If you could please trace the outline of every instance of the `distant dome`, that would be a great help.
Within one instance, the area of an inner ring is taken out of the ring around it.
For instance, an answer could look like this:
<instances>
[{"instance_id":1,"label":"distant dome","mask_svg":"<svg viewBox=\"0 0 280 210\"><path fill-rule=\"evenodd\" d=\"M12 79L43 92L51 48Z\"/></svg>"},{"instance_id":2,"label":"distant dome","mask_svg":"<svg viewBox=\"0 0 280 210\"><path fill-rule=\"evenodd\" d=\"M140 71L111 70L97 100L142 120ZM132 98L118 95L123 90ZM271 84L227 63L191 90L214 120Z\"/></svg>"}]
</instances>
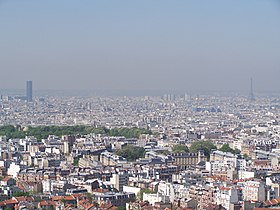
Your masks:
<instances>
[{"instance_id":1,"label":"distant dome","mask_svg":"<svg viewBox=\"0 0 280 210\"><path fill-rule=\"evenodd\" d=\"M29 128L28 127L24 127L23 130L24 132L28 131Z\"/></svg>"}]
</instances>

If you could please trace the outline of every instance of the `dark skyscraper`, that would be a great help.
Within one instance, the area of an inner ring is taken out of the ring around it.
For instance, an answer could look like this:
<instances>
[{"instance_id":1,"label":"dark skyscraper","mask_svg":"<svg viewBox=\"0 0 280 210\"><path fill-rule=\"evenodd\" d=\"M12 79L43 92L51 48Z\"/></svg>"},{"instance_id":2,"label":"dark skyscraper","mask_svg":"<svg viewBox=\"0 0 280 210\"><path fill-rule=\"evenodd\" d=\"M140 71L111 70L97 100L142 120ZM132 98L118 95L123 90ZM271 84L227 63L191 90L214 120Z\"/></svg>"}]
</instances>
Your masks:
<instances>
[{"instance_id":1,"label":"dark skyscraper","mask_svg":"<svg viewBox=\"0 0 280 210\"><path fill-rule=\"evenodd\" d=\"M31 102L32 100L32 81L27 81L26 84L26 98L27 102Z\"/></svg>"},{"instance_id":2,"label":"dark skyscraper","mask_svg":"<svg viewBox=\"0 0 280 210\"><path fill-rule=\"evenodd\" d=\"M255 101L255 99L253 89L253 80L251 77L251 83L250 94L249 98L251 101Z\"/></svg>"}]
</instances>

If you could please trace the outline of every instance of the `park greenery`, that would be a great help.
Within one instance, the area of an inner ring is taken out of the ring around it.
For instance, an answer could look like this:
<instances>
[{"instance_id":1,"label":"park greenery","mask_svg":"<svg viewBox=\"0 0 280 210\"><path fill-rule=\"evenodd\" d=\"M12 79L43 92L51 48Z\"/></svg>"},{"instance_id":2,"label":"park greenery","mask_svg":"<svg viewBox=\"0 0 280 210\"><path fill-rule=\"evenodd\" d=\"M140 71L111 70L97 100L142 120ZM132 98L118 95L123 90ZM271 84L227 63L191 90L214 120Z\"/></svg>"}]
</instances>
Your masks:
<instances>
[{"instance_id":1,"label":"park greenery","mask_svg":"<svg viewBox=\"0 0 280 210\"><path fill-rule=\"evenodd\" d=\"M233 149L228 145L230 144L223 144L223 145L219 150L223 152L229 152L233 154L240 154L240 150L238 149Z\"/></svg>"},{"instance_id":2,"label":"park greenery","mask_svg":"<svg viewBox=\"0 0 280 210\"><path fill-rule=\"evenodd\" d=\"M244 159L247 161L249 161L253 159L247 155L249 154L243 154Z\"/></svg>"},{"instance_id":3,"label":"park greenery","mask_svg":"<svg viewBox=\"0 0 280 210\"><path fill-rule=\"evenodd\" d=\"M205 155L208 159L210 156L211 150L215 150L217 149L215 145L210 141L199 140L201 141L197 141L193 143L192 143L189 149L190 152L194 152L203 151Z\"/></svg>"},{"instance_id":4,"label":"park greenery","mask_svg":"<svg viewBox=\"0 0 280 210\"><path fill-rule=\"evenodd\" d=\"M25 138L25 136L33 136L39 140L45 139L50 135L62 136L63 135L84 135L92 133L99 134L103 134L109 136L123 136L127 138L138 138L142 134L152 134L152 132L146 129L140 128L125 128L127 127L119 128L114 128L110 129L103 127L96 127L84 125L66 126L39 126L33 127L29 126L24 129L20 126L5 125L7 126L0 126L0 136L6 136L8 139L13 138Z\"/></svg>"},{"instance_id":5,"label":"park greenery","mask_svg":"<svg viewBox=\"0 0 280 210\"><path fill-rule=\"evenodd\" d=\"M145 150L144 148L131 145L127 145L122 148L116 151L116 154L125 158L129 161L134 161L140 158L146 157L145 156Z\"/></svg>"},{"instance_id":6,"label":"park greenery","mask_svg":"<svg viewBox=\"0 0 280 210\"><path fill-rule=\"evenodd\" d=\"M84 135L93 133L98 134L109 136L123 136L126 138L138 138L142 134L152 134L152 131L142 128L128 128L126 127L109 129L105 127L97 127L86 125L64 126L39 126L33 127L31 126L25 127L9 125L0 126L0 136L6 136L7 139L14 138L24 138L27 136L33 136L39 140L46 139L49 135L53 135L61 137L63 135ZM189 148L187 146L179 144L172 146L172 153L182 153L203 151L205 155L209 158L211 150L217 149L215 145L210 141L206 141L203 140L194 142ZM129 161L134 161L145 156L145 152L144 148L129 145L115 152L119 155L125 157ZM239 154L241 151L234 149L230 148L228 144L224 144L219 150L226 152L230 152L234 154Z\"/></svg>"},{"instance_id":7,"label":"park greenery","mask_svg":"<svg viewBox=\"0 0 280 210\"><path fill-rule=\"evenodd\" d=\"M172 148L172 152L175 153L188 153L189 151L188 147L184 145L180 144L175 144L177 145L173 145Z\"/></svg>"},{"instance_id":8,"label":"park greenery","mask_svg":"<svg viewBox=\"0 0 280 210\"><path fill-rule=\"evenodd\" d=\"M30 196L30 193L29 192L25 192L19 191L14 193L13 192L12 197L17 197L26 196Z\"/></svg>"},{"instance_id":9,"label":"park greenery","mask_svg":"<svg viewBox=\"0 0 280 210\"><path fill-rule=\"evenodd\" d=\"M215 145L210 141L197 141L192 144L189 149L187 146L181 144L177 144L172 147L172 153L186 153L190 152L195 153L201 151L203 151L205 155L206 155L208 159L210 156L211 150L215 150L217 149ZM144 148L131 145L127 145L122 148L118 150L116 150L116 154L125 158L129 161L134 161L145 156L145 150ZM169 151L165 151L161 153L166 155L171 153Z\"/></svg>"}]
</instances>

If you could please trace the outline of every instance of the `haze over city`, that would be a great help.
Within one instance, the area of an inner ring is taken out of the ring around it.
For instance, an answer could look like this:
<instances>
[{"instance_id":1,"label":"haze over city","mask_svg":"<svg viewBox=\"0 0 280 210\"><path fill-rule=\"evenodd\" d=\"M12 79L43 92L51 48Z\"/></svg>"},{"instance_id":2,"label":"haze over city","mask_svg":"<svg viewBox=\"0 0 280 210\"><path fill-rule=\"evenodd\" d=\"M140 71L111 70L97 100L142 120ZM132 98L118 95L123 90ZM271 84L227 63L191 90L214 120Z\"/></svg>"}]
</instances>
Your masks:
<instances>
[{"instance_id":1,"label":"haze over city","mask_svg":"<svg viewBox=\"0 0 280 210\"><path fill-rule=\"evenodd\" d=\"M211 1L106 1L53 1L28 1L17 0L13 1L0 1L0 66L1 70L0 89L25 89L25 80L34 80L34 90L73 90L108 91L137 93L142 92L146 94L162 90L175 91L250 91L250 77L254 77L254 90L259 91L280 91L278 79L280 75L280 51L280 4L277 0L225 1L221 0Z\"/></svg>"},{"instance_id":2,"label":"haze over city","mask_svg":"<svg viewBox=\"0 0 280 210\"><path fill-rule=\"evenodd\" d=\"M218 0L143 0L139 1L119 0L58 0L0 0L0 202L0 210L280 210L280 68L280 0L236 0L232 1Z\"/></svg>"}]
</instances>

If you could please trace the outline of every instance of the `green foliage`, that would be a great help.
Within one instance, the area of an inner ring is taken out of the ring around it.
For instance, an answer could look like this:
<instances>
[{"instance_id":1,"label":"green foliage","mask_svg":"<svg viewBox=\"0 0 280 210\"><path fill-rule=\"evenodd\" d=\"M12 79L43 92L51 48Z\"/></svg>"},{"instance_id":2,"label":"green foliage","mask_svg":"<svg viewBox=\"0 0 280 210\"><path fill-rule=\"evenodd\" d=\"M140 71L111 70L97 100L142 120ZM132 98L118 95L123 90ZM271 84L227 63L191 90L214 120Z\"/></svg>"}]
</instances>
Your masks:
<instances>
[{"instance_id":1,"label":"green foliage","mask_svg":"<svg viewBox=\"0 0 280 210\"><path fill-rule=\"evenodd\" d=\"M156 151L157 154L169 155L170 153L170 151L166 150L162 150L160 151Z\"/></svg>"},{"instance_id":2,"label":"green foliage","mask_svg":"<svg viewBox=\"0 0 280 210\"><path fill-rule=\"evenodd\" d=\"M212 142L208 141L200 140L202 141L197 141L192 144L189 149L190 152L197 152L201 150L203 151L205 155L206 155L209 159L210 155L212 149L217 149L215 145Z\"/></svg>"},{"instance_id":3,"label":"green foliage","mask_svg":"<svg viewBox=\"0 0 280 210\"><path fill-rule=\"evenodd\" d=\"M30 193L28 192L16 192L12 194L12 197L17 197L26 196L30 196Z\"/></svg>"},{"instance_id":4,"label":"green foliage","mask_svg":"<svg viewBox=\"0 0 280 210\"><path fill-rule=\"evenodd\" d=\"M233 154L240 154L240 150L236 149L232 149L229 145L230 144L224 144L219 150L223 152L229 152Z\"/></svg>"},{"instance_id":5,"label":"green foliage","mask_svg":"<svg viewBox=\"0 0 280 210\"><path fill-rule=\"evenodd\" d=\"M240 150L236 148L235 150L234 148L234 154L240 154L242 152Z\"/></svg>"},{"instance_id":6,"label":"green foliage","mask_svg":"<svg viewBox=\"0 0 280 210\"><path fill-rule=\"evenodd\" d=\"M247 154L243 154L244 159L247 161L251 160L251 156L250 158Z\"/></svg>"},{"instance_id":7,"label":"green foliage","mask_svg":"<svg viewBox=\"0 0 280 210\"><path fill-rule=\"evenodd\" d=\"M145 150L144 148L130 145L129 145L125 146L125 147L121 149L116 151L116 154L125 158L129 161L135 161L136 159L145 157Z\"/></svg>"},{"instance_id":8,"label":"green foliage","mask_svg":"<svg viewBox=\"0 0 280 210\"><path fill-rule=\"evenodd\" d=\"M149 189L141 189L140 192L140 200L143 200L143 195L144 193L149 194L155 193L155 192Z\"/></svg>"},{"instance_id":9,"label":"green foliage","mask_svg":"<svg viewBox=\"0 0 280 210\"><path fill-rule=\"evenodd\" d=\"M123 136L127 138L140 138L138 137L142 134L152 134L151 131L141 128L114 128L110 130L109 129L108 135L111 136Z\"/></svg>"},{"instance_id":10,"label":"green foliage","mask_svg":"<svg viewBox=\"0 0 280 210\"><path fill-rule=\"evenodd\" d=\"M97 127L83 125L71 126L41 126L31 127L30 125L26 131L21 130L19 126L15 126L9 125L7 126L0 126L0 136L7 136L8 139L13 138L25 138L25 136L33 136L39 140L45 139L50 135L62 136L63 135L84 135L92 133L99 134L104 134L110 136L124 136L127 138L138 138L142 134L152 134L151 131L141 128L118 128L108 129L104 127L100 127L96 128Z\"/></svg>"},{"instance_id":11,"label":"green foliage","mask_svg":"<svg viewBox=\"0 0 280 210\"><path fill-rule=\"evenodd\" d=\"M0 126L0 136L6 136L8 139L13 138L24 138L26 135L25 136L24 132L20 131L17 126L7 125L5 126Z\"/></svg>"},{"instance_id":12,"label":"green foliage","mask_svg":"<svg viewBox=\"0 0 280 210\"><path fill-rule=\"evenodd\" d=\"M120 206L115 209L117 210L126 210L126 207L122 206Z\"/></svg>"},{"instance_id":13,"label":"green foliage","mask_svg":"<svg viewBox=\"0 0 280 210\"><path fill-rule=\"evenodd\" d=\"M189 151L188 147L184 145L180 144L175 144L177 145L173 145L172 150L173 153L188 153Z\"/></svg>"},{"instance_id":14,"label":"green foliage","mask_svg":"<svg viewBox=\"0 0 280 210\"><path fill-rule=\"evenodd\" d=\"M73 162L73 166L78 166L79 164L79 158L75 158Z\"/></svg>"},{"instance_id":15,"label":"green foliage","mask_svg":"<svg viewBox=\"0 0 280 210\"><path fill-rule=\"evenodd\" d=\"M87 192L87 193L84 194L85 196L89 201L91 204L93 202L93 198L92 194Z\"/></svg>"},{"instance_id":16,"label":"green foliage","mask_svg":"<svg viewBox=\"0 0 280 210\"><path fill-rule=\"evenodd\" d=\"M46 126L30 127L26 133L28 135L33 136L40 140L46 138L50 135L62 136L63 135L79 135L77 134L83 135L91 133L105 134L105 128L98 128L87 126L82 125L79 125L75 126Z\"/></svg>"}]
</instances>

